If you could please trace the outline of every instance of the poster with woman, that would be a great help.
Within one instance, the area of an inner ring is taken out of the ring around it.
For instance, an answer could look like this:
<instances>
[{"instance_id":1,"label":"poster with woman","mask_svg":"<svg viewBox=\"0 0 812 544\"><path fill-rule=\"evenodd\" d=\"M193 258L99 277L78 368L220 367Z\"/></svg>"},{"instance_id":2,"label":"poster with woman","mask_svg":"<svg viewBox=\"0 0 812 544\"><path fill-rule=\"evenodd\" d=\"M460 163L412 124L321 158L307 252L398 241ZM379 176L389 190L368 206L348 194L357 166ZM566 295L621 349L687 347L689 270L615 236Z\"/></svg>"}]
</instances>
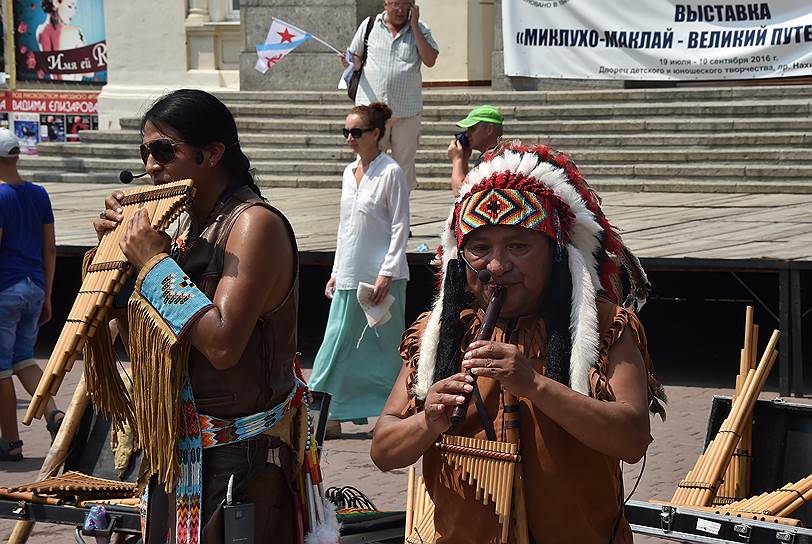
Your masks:
<instances>
[{"instance_id":1,"label":"poster with woman","mask_svg":"<svg viewBox=\"0 0 812 544\"><path fill-rule=\"evenodd\" d=\"M14 132L17 137L20 144L20 149L22 154L36 154L37 145L39 141L39 118L38 114L32 113L14 113Z\"/></svg>"},{"instance_id":2,"label":"poster with woman","mask_svg":"<svg viewBox=\"0 0 812 544\"><path fill-rule=\"evenodd\" d=\"M14 0L15 47L17 64L17 79L25 81L68 81L104 84L107 78L106 39L104 21L103 0Z\"/></svg>"}]
</instances>

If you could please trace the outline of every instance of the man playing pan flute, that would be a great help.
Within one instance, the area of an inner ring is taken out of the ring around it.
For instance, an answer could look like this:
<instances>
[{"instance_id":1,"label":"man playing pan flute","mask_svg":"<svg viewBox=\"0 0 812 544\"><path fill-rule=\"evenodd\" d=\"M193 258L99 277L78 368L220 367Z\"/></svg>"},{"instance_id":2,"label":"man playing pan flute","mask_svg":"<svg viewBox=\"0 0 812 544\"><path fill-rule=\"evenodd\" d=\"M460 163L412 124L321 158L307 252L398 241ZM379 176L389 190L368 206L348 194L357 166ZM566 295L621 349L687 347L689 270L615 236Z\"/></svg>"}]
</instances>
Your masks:
<instances>
[{"instance_id":1,"label":"man playing pan flute","mask_svg":"<svg viewBox=\"0 0 812 544\"><path fill-rule=\"evenodd\" d=\"M307 424L306 412L300 408L305 389L293 371L296 347L298 266L296 243L290 223L261 197L240 147L234 117L218 99L202 91L180 90L160 98L142 118L141 158L155 185L192 178L196 191L187 232L175 240L152 229L143 209L124 225L119 193L107 198L104 211L94 224L99 236L115 227L127 229L119 245L138 273L128 311L129 351L133 362L135 423L151 476L142 507L147 516L145 543L223 542L223 505L230 476L234 475L234 501L255 504L254 542L293 542L299 539L291 479L302 464ZM177 426L164 422L164 413L177 414Z\"/></svg>"},{"instance_id":2,"label":"man playing pan flute","mask_svg":"<svg viewBox=\"0 0 812 544\"><path fill-rule=\"evenodd\" d=\"M482 164L472 170L449 217L442 239L442 287L431 312L422 315L403 336L403 367L375 429L371 456L382 471L408 466L423 456L423 476L434 505L434 542L500 542L500 528L493 508L475 499L474 487L461 479L459 470L443 460L435 444L442 433L481 438L487 436L473 399L461 425L451 427L450 413L472 390L472 379L463 373L469 369L477 379L485 419L499 440L507 432L501 397L509 393L519 398L521 467L524 473L525 504L531 541L538 544L572 542L582 544L631 543L632 534L623 514L623 491L620 461L634 463L643 457L651 440L648 410L665 414L658 399L664 395L652 372L644 331L634 312L616 304L617 269L611 255L627 251L601 212L598 201L568 157L543 146L527 148L516 142L488 154ZM507 291L492 341L473 342L496 283ZM421 535L428 543L432 535Z\"/></svg>"}]
</instances>

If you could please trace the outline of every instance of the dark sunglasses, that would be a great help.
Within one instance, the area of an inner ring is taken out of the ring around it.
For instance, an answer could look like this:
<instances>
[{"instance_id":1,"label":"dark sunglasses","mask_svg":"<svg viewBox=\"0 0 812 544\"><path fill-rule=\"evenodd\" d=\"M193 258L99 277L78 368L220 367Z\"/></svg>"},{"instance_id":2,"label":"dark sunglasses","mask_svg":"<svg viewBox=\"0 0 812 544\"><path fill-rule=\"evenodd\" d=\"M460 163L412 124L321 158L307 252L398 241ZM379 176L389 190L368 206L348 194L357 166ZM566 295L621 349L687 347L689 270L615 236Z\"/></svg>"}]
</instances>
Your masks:
<instances>
[{"instance_id":1,"label":"dark sunglasses","mask_svg":"<svg viewBox=\"0 0 812 544\"><path fill-rule=\"evenodd\" d=\"M375 127L368 127L366 128L351 128L353 129L342 128L342 133L345 139L351 135L355 139L360 138L363 133L371 131L375 129Z\"/></svg>"},{"instance_id":2,"label":"dark sunglasses","mask_svg":"<svg viewBox=\"0 0 812 544\"><path fill-rule=\"evenodd\" d=\"M168 164L174 160L176 156L176 149L179 143L167 138L160 138L140 145L140 152L143 163L146 165L150 155L152 155L156 162L162 165Z\"/></svg>"}]
</instances>

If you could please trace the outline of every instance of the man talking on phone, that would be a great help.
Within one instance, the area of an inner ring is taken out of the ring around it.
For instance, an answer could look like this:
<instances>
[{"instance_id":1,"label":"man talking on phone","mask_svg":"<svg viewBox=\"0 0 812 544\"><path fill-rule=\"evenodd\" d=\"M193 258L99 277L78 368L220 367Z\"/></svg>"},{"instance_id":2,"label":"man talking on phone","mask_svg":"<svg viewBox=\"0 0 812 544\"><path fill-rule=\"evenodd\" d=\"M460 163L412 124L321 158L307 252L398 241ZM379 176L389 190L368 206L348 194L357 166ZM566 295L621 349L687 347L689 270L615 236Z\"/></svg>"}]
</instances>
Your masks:
<instances>
[{"instance_id":1,"label":"man talking on phone","mask_svg":"<svg viewBox=\"0 0 812 544\"><path fill-rule=\"evenodd\" d=\"M451 187L455 197L459 196L459 191L469 171L468 163L474 149L480 151L480 156L476 159L474 167L478 165L486 151L497 146L503 133L503 117L499 109L490 105L483 105L475 108L463 119L455 124L465 131L458 133L450 143L447 151L448 157L452 164Z\"/></svg>"},{"instance_id":2,"label":"man talking on phone","mask_svg":"<svg viewBox=\"0 0 812 544\"><path fill-rule=\"evenodd\" d=\"M438 47L428 26L419 20L420 8L410 0L385 0L383 12L375 15L369 28L370 18L365 19L359 26L349 48L356 70L361 67L365 49L364 44L368 28L366 58L356 96L356 105L366 105L376 102L386 103L394 113L387 124L385 135L379 143L382 151L391 150L391 154L404 172L410 191L416 187L415 159L418 145L423 104L421 64L431 67L435 64L438 54Z\"/></svg>"}]
</instances>

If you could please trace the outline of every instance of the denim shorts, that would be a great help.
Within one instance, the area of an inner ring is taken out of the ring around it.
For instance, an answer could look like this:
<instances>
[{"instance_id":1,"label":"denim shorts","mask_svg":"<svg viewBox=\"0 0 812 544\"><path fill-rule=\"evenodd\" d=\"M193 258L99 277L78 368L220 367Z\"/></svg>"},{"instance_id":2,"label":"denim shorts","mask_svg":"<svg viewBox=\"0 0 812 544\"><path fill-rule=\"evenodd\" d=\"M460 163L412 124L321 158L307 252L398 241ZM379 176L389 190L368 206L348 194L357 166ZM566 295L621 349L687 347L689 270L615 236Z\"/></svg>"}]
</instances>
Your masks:
<instances>
[{"instance_id":1,"label":"denim shorts","mask_svg":"<svg viewBox=\"0 0 812 544\"><path fill-rule=\"evenodd\" d=\"M35 363L33 353L38 331L38 323L44 300L44 290L28 277L0 292L0 379L11 376L13 372Z\"/></svg>"}]
</instances>

